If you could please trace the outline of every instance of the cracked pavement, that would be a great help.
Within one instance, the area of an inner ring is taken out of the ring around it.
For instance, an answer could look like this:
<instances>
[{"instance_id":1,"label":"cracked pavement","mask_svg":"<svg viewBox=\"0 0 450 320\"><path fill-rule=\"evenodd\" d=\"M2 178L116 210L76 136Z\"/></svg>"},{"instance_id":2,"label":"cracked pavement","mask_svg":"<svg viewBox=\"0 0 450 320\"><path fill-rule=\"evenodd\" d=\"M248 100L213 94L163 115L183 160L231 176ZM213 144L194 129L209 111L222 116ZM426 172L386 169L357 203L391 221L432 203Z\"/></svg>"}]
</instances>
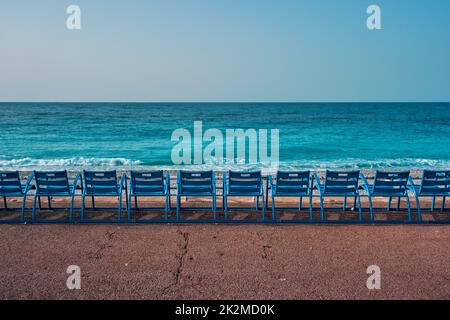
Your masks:
<instances>
[{"instance_id":1,"label":"cracked pavement","mask_svg":"<svg viewBox=\"0 0 450 320\"><path fill-rule=\"evenodd\" d=\"M373 299L450 299L450 226L381 225L246 225L124 225L101 224L93 225L0 225L0 299ZM381 267L382 287L378 292L366 289L366 268L373 263ZM66 289L67 269L68 265L78 265L81 269L81 290Z\"/></svg>"}]
</instances>

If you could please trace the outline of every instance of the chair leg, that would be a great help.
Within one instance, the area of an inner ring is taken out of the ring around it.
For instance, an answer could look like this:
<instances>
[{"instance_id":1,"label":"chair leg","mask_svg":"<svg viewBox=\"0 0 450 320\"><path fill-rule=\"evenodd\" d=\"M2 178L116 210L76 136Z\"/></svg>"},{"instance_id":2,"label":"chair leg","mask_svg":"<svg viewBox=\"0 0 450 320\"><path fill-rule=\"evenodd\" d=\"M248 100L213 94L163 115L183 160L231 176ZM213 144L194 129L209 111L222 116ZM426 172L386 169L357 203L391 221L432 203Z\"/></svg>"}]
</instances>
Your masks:
<instances>
[{"instance_id":1,"label":"chair leg","mask_svg":"<svg viewBox=\"0 0 450 320\"><path fill-rule=\"evenodd\" d=\"M391 209L391 202L392 198L390 197L389 196L388 201L387 211L390 211Z\"/></svg>"},{"instance_id":2,"label":"chair leg","mask_svg":"<svg viewBox=\"0 0 450 320\"><path fill-rule=\"evenodd\" d=\"M408 222L412 222L412 217L411 213L410 200L408 195L406 192L406 199L408 210Z\"/></svg>"},{"instance_id":3,"label":"chair leg","mask_svg":"<svg viewBox=\"0 0 450 320\"><path fill-rule=\"evenodd\" d=\"M274 220L276 220L276 216L275 201L275 197L272 195L271 199L272 201L271 205L272 209L272 220L276 221Z\"/></svg>"},{"instance_id":4,"label":"chair leg","mask_svg":"<svg viewBox=\"0 0 450 320\"><path fill-rule=\"evenodd\" d=\"M256 196L256 211L258 211L259 207L259 196Z\"/></svg>"},{"instance_id":5,"label":"chair leg","mask_svg":"<svg viewBox=\"0 0 450 320\"><path fill-rule=\"evenodd\" d=\"M431 210L429 211L433 212L435 207L435 202L436 198L437 197L433 196L432 201Z\"/></svg>"},{"instance_id":6,"label":"chair leg","mask_svg":"<svg viewBox=\"0 0 450 320\"><path fill-rule=\"evenodd\" d=\"M354 196L353 209L354 211L356 209L357 201L357 196Z\"/></svg>"},{"instance_id":7,"label":"chair leg","mask_svg":"<svg viewBox=\"0 0 450 320\"><path fill-rule=\"evenodd\" d=\"M91 197L92 203L92 207L95 211L95 201L94 196Z\"/></svg>"},{"instance_id":8,"label":"chair leg","mask_svg":"<svg viewBox=\"0 0 450 320\"><path fill-rule=\"evenodd\" d=\"M446 196L443 196L442 204L441 207L441 211L444 211L445 210L445 206Z\"/></svg>"},{"instance_id":9,"label":"chair leg","mask_svg":"<svg viewBox=\"0 0 450 320\"><path fill-rule=\"evenodd\" d=\"M127 195L127 209L128 219L131 223L132 217L132 209L131 198L132 198L130 194L128 197Z\"/></svg>"},{"instance_id":10,"label":"chair leg","mask_svg":"<svg viewBox=\"0 0 450 320\"><path fill-rule=\"evenodd\" d=\"M344 196L343 211L346 211L347 203L347 195Z\"/></svg>"},{"instance_id":11,"label":"chair leg","mask_svg":"<svg viewBox=\"0 0 450 320\"><path fill-rule=\"evenodd\" d=\"M38 207L40 211L42 209L41 202L41 198L39 195L38 200Z\"/></svg>"},{"instance_id":12,"label":"chair leg","mask_svg":"<svg viewBox=\"0 0 450 320\"><path fill-rule=\"evenodd\" d=\"M358 218L361 223L362 221L362 212L361 201L359 193L357 197L358 205ZM356 200L356 197L355 198Z\"/></svg>"},{"instance_id":13,"label":"chair leg","mask_svg":"<svg viewBox=\"0 0 450 320\"><path fill-rule=\"evenodd\" d=\"M120 222L122 219L122 195L119 195L118 200L118 221Z\"/></svg>"},{"instance_id":14,"label":"chair leg","mask_svg":"<svg viewBox=\"0 0 450 320\"><path fill-rule=\"evenodd\" d=\"M52 209L51 204L51 197L50 196L46 198L48 198L48 203L49 209Z\"/></svg>"},{"instance_id":15,"label":"chair leg","mask_svg":"<svg viewBox=\"0 0 450 320\"><path fill-rule=\"evenodd\" d=\"M165 208L164 215L165 213L164 219L167 224L168 219L169 203L170 199L169 201L169 196L168 193L165 197Z\"/></svg>"},{"instance_id":16,"label":"chair leg","mask_svg":"<svg viewBox=\"0 0 450 320\"><path fill-rule=\"evenodd\" d=\"M138 201L137 196L134 197L135 203L135 208L137 211L138 207Z\"/></svg>"},{"instance_id":17,"label":"chair leg","mask_svg":"<svg viewBox=\"0 0 450 320\"><path fill-rule=\"evenodd\" d=\"M212 202L213 216L214 222L218 221L217 220L216 202L216 197L215 194L212 198Z\"/></svg>"},{"instance_id":18,"label":"chair leg","mask_svg":"<svg viewBox=\"0 0 450 320\"><path fill-rule=\"evenodd\" d=\"M299 204L299 211L301 211L303 207L302 205L303 199L302 195L301 197L300 195Z\"/></svg>"},{"instance_id":19,"label":"chair leg","mask_svg":"<svg viewBox=\"0 0 450 320\"><path fill-rule=\"evenodd\" d=\"M262 221L264 222L266 219L265 210L265 206L264 201L265 203L264 195L261 196L262 206Z\"/></svg>"},{"instance_id":20,"label":"chair leg","mask_svg":"<svg viewBox=\"0 0 450 320\"><path fill-rule=\"evenodd\" d=\"M74 195L72 195L71 198L70 202L69 221L72 222L73 220L73 215L74 199Z\"/></svg>"},{"instance_id":21,"label":"chair leg","mask_svg":"<svg viewBox=\"0 0 450 320\"><path fill-rule=\"evenodd\" d=\"M37 196L35 196L33 202L32 217L32 221L33 223L36 219L36 208Z\"/></svg>"},{"instance_id":22,"label":"chair leg","mask_svg":"<svg viewBox=\"0 0 450 320\"><path fill-rule=\"evenodd\" d=\"M25 220L25 215L26 199L27 197L25 193L22 200L21 218L21 221L24 222Z\"/></svg>"},{"instance_id":23,"label":"chair leg","mask_svg":"<svg viewBox=\"0 0 450 320\"><path fill-rule=\"evenodd\" d=\"M8 209L7 203L7 199L5 195L3 198L4 202L4 205L5 209Z\"/></svg>"},{"instance_id":24,"label":"chair leg","mask_svg":"<svg viewBox=\"0 0 450 320\"><path fill-rule=\"evenodd\" d=\"M369 202L370 218L371 222L375 221L374 220L374 215L372 202L372 198L370 194L368 196Z\"/></svg>"},{"instance_id":25,"label":"chair leg","mask_svg":"<svg viewBox=\"0 0 450 320\"><path fill-rule=\"evenodd\" d=\"M227 196L225 195L223 195L223 203L225 218L226 221L228 221L228 209Z\"/></svg>"},{"instance_id":26,"label":"chair leg","mask_svg":"<svg viewBox=\"0 0 450 320\"><path fill-rule=\"evenodd\" d=\"M82 201L81 207L81 211L80 218L83 222L84 218L85 204L85 197L83 194L82 196L81 203Z\"/></svg>"},{"instance_id":27,"label":"chair leg","mask_svg":"<svg viewBox=\"0 0 450 320\"><path fill-rule=\"evenodd\" d=\"M321 222L324 222L325 221L324 216L324 200L322 195L320 198L321 217Z\"/></svg>"},{"instance_id":28,"label":"chair leg","mask_svg":"<svg viewBox=\"0 0 450 320\"><path fill-rule=\"evenodd\" d=\"M313 220L313 214L312 199L313 199L312 196L312 192L310 192L309 201L310 221L311 223Z\"/></svg>"},{"instance_id":29,"label":"chair leg","mask_svg":"<svg viewBox=\"0 0 450 320\"><path fill-rule=\"evenodd\" d=\"M181 201L180 197L181 198L178 194L177 196L177 200L176 213L176 220L179 221L180 219L180 210L181 203L180 199Z\"/></svg>"},{"instance_id":30,"label":"chair leg","mask_svg":"<svg viewBox=\"0 0 450 320\"><path fill-rule=\"evenodd\" d=\"M419 198L416 194L415 198L416 200L416 205L418 214L418 218L420 222L422 221L422 217Z\"/></svg>"},{"instance_id":31,"label":"chair leg","mask_svg":"<svg viewBox=\"0 0 450 320\"><path fill-rule=\"evenodd\" d=\"M397 204L397 211L400 211L401 197L398 197Z\"/></svg>"}]
</instances>

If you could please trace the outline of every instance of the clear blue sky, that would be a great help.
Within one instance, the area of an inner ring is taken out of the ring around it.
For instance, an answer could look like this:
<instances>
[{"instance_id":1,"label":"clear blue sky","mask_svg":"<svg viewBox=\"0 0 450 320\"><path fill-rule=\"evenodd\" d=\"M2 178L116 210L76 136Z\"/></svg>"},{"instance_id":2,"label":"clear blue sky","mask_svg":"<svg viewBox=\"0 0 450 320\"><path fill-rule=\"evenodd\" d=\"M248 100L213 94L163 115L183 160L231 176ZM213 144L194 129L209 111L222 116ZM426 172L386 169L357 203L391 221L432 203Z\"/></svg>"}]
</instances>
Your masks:
<instances>
[{"instance_id":1,"label":"clear blue sky","mask_svg":"<svg viewBox=\"0 0 450 320\"><path fill-rule=\"evenodd\" d=\"M74 0L0 1L0 101L450 101L450 0L368 0L308 0L180 0L140 1ZM382 31L369 31L366 27L366 7L377 3L382 9ZM66 9L71 3L81 6L82 31L66 30Z\"/></svg>"}]
</instances>

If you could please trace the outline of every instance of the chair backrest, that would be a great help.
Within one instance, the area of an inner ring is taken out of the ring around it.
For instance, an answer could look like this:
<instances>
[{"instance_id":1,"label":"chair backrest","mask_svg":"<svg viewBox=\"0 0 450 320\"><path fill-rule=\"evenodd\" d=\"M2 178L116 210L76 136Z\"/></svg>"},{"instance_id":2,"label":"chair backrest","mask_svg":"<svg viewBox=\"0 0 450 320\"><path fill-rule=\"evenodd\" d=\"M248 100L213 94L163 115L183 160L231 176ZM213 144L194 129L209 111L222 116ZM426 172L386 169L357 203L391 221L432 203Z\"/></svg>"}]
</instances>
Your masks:
<instances>
[{"instance_id":1,"label":"chair backrest","mask_svg":"<svg viewBox=\"0 0 450 320\"><path fill-rule=\"evenodd\" d=\"M402 195L406 193L409 176L409 171L403 172L390 172L376 171L374 182L373 191L374 194L395 195Z\"/></svg>"},{"instance_id":2,"label":"chair backrest","mask_svg":"<svg viewBox=\"0 0 450 320\"><path fill-rule=\"evenodd\" d=\"M215 180L214 171L179 171L178 176L178 186L180 193L185 194L212 194L214 190L215 183L214 178Z\"/></svg>"},{"instance_id":3,"label":"chair backrest","mask_svg":"<svg viewBox=\"0 0 450 320\"><path fill-rule=\"evenodd\" d=\"M437 194L441 194L450 193L450 170L446 171L440 171L424 170L421 184L420 193Z\"/></svg>"},{"instance_id":4,"label":"chair backrest","mask_svg":"<svg viewBox=\"0 0 450 320\"><path fill-rule=\"evenodd\" d=\"M163 193L165 184L164 181L164 174L162 170L156 171L144 171L140 172L136 171L131 171L130 176L132 192L135 193Z\"/></svg>"},{"instance_id":5,"label":"chair backrest","mask_svg":"<svg viewBox=\"0 0 450 320\"><path fill-rule=\"evenodd\" d=\"M327 169L326 173L324 187L324 193L345 194L351 194L357 192L358 188L358 184L360 171L328 171Z\"/></svg>"},{"instance_id":6,"label":"chair backrest","mask_svg":"<svg viewBox=\"0 0 450 320\"><path fill-rule=\"evenodd\" d=\"M1 171L0 174L0 195L17 194L22 194L22 189L19 172L17 171L12 172L6 171Z\"/></svg>"},{"instance_id":7,"label":"chair backrest","mask_svg":"<svg viewBox=\"0 0 450 320\"><path fill-rule=\"evenodd\" d=\"M277 171L276 182L277 192L281 193L285 192L286 193L308 193L310 186L310 171Z\"/></svg>"},{"instance_id":8,"label":"chair backrest","mask_svg":"<svg viewBox=\"0 0 450 320\"><path fill-rule=\"evenodd\" d=\"M233 171L229 171L228 176L228 181L229 189L230 193L243 194L241 195L260 193L262 184L262 180L261 171L243 171L237 172Z\"/></svg>"},{"instance_id":9,"label":"chair backrest","mask_svg":"<svg viewBox=\"0 0 450 320\"><path fill-rule=\"evenodd\" d=\"M83 171L85 188L86 193L91 194L102 194L117 193L118 191L117 175L115 170L110 171Z\"/></svg>"},{"instance_id":10,"label":"chair backrest","mask_svg":"<svg viewBox=\"0 0 450 320\"><path fill-rule=\"evenodd\" d=\"M64 169L64 171L34 171L34 176L36 184L36 189L38 194L52 195L53 194L68 194L70 189L68 179L67 173Z\"/></svg>"}]
</instances>

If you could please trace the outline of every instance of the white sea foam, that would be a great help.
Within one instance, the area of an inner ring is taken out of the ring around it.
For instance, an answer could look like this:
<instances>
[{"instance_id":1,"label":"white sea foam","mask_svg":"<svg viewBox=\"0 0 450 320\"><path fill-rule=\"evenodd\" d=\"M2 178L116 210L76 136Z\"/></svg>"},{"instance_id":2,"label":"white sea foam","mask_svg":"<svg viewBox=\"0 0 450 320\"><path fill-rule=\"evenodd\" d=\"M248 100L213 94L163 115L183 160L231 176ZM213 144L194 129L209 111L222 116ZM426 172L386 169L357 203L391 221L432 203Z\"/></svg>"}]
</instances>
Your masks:
<instances>
[{"instance_id":1,"label":"white sea foam","mask_svg":"<svg viewBox=\"0 0 450 320\"><path fill-rule=\"evenodd\" d=\"M258 164L246 164L242 163L234 164L222 164L212 163L212 164L177 166L166 164L149 164L139 160L132 160L124 158L94 158L82 157L59 159L34 159L30 158L12 159L8 160L0 157L0 169L5 170L55 170L65 169L70 170L95 169L116 169L120 170L137 169L152 169L175 170L183 169L188 170L209 170L222 171L233 170L260 169L264 172L272 172L277 170L269 166ZM353 159L329 160L325 161L315 160L307 161L307 160L284 162L280 163L279 169L292 170L314 170L337 169L423 169L431 168L440 169L446 169L450 168L450 160L420 159L407 158L405 159L383 159L375 160Z\"/></svg>"},{"instance_id":2,"label":"white sea foam","mask_svg":"<svg viewBox=\"0 0 450 320\"><path fill-rule=\"evenodd\" d=\"M68 169L76 167L117 167L138 166L142 164L141 161L135 161L123 158L94 158L74 157L76 158L54 159L35 159L29 158L13 159L9 160L5 159L0 159L0 168L29 168L35 169L55 168Z\"/></svg>"}]
</instances>

